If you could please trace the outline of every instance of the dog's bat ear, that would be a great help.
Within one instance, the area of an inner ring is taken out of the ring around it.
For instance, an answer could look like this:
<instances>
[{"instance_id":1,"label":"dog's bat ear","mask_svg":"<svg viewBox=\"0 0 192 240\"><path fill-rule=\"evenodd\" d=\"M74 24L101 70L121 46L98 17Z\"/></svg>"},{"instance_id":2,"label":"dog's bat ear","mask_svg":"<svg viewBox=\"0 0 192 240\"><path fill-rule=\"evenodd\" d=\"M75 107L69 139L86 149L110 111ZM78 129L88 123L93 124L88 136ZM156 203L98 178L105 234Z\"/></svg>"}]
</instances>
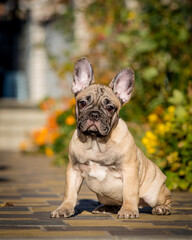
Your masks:
<instances>
[{"instance_id":1,"label":"dog's bat ear","mask_svg":"<svg viewBox=\"0 0 192 240\"><path fill-rule=\"evenodd\" d=\"M76 95L84 89L88 87L89 85L94 83L94 75L92 66L88 59L85 57L84 57L80 59L76 62L74 69L73 75L72 92Z\"/></svg>"},{"instance_id":2,"label":"dog's bat ear","mask_svg":"<svg viewBox=\"0 0 192 240\"><path fill-rule=\"evenodd\" d=\"M130 68L126 68L121 71L114 77L109 86L110 87L111 87L113 91L120 100L122 104L124 104L128 102L130 100L132 92L134 87L135 77L134 71Z\"/></svg>"}]
</instances>

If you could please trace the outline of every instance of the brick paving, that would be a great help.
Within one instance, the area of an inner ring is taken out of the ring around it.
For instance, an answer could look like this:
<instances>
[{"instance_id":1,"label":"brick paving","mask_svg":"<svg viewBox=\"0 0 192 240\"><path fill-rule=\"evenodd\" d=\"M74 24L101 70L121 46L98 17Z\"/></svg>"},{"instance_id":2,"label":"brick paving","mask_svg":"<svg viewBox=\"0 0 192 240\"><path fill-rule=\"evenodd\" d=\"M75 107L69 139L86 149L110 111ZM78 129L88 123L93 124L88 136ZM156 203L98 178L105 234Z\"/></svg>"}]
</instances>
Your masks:
<instances>
[{"instance_id":1,"label":"brick paving","mask_svg":"<svg viewBox=\"0 0 192 240\"><path fill-rule=\"evenodd\" d=\"M45 157L37 155L22 155L18 153L4 152L0 152L0 239L100 239L192 239L192 193L182 192L184 193L177 192L173 193L173 214L168 216L154 216L150 214L151 209L147 208L140 211L140 218L127 220L120 219L116 219L116 215L92 215L91 212L98 204L97 200L94 194L83 184L80 194L75 216L67 219L51 219L49 216L51 211L58 207L61 202L63 197L64 179L64 169L53 166L50 160ZM8 204L14 206L5 206L6 202Z\"/></svg>"}]
</instances>

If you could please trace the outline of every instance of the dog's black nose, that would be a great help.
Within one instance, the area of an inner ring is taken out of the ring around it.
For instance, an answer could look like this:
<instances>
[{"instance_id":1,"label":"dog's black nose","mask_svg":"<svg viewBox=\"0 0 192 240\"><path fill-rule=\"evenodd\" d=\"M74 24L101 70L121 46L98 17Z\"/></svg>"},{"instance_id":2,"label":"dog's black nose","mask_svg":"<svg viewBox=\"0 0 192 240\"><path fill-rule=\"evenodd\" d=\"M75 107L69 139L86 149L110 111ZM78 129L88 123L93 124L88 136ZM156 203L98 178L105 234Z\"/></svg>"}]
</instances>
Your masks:
<instances>
[{"instance_id":1,"label":"dog's black nose","mask_svg":"<svg viewBox=\"0 0 192 240\"><path fill-rule=\"evenodd\" d=\"M96 111L94 111L89 114L89 119L94 122L94 121L98 121L100 117L100 113Z\"/></svg>"}]
</instances>

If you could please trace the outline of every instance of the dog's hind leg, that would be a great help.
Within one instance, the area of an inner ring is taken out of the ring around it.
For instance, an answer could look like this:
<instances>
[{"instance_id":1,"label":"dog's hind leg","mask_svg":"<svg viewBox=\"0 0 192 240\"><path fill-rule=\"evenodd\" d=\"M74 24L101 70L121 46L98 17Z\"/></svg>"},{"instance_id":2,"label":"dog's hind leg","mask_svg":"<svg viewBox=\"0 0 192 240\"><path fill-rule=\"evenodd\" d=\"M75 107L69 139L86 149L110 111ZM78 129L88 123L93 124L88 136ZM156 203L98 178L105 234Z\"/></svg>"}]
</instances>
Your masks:
<instances>
[{"instance_id":1,"label":"dog's hind leg","mask_svg":"<svg viewBox=\"0 0 192 240\"><path fill-rule=\"evenodd\" d=\"M120 206L110 205L101 205L99 206L92 211L93 214L117 214L120 209Z\"/></svg>"},{"instance_id":2,"label":"dog's hind leg","mask_svg":"<svg viewBox=\"0 0 192 240\"><path fill-rule=\"evenodd\" d=\"M152 214L157 215L170 215L171 213L171 205L172 203L170 190L167 188L165 184L164 183L162 187L161 187L157 201L157 203L155 207L153 207L152 212Z\"/></svg>"},{"instance_id":3,"label":"dog's hind leg","mask_svg":"<svg viewBox=\"0 0 192 240\"><path fill-rule=\"evenodd\" d=\"M121 206L117 205L117 203L112 200L105 197L101 196L97 194L97 197L100 203L105 205L101 205L95 208L92 212L94 214L117 214L120 209Z\"/></svg>"}]
</instances>

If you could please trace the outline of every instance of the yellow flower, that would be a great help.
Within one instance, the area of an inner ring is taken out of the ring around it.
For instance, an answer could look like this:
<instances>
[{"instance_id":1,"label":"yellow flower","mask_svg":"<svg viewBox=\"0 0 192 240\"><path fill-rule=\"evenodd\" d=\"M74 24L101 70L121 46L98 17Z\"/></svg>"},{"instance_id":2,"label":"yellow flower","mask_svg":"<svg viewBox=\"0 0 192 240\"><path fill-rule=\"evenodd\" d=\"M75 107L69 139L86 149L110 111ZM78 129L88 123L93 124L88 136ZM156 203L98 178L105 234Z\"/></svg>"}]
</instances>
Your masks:
<instances>
[{"instance_id":1,"label":"yellow flower","mask_svg":"<svg viewBox=\"0 0 192 240\"><path fill-rule=\"evenodd\" d=\"M147 131L145 135L142 139L142 143L144 144L147 149L148 152L152 154L153 153L156 151L155 148L158 144L158 141L157 136L150 131Z\"/></svg>"},{"instance_id":2,"label":"yellow flower","mask_svg":"<svg viewBox=\"0 0 192 240\"><path fill-rule=\"evenodd\" d=\"M149 139L145 137L142 138L142 142L146 147L148 145L149 141Z\"/></svg>"},{"instance_id":3,"label":"yellow flower","mask_svg":"<svg viewBox=\"0 0 192 240\"><path fill-rule=\"evenodd\" d=\"M153 114L155 113L151 114L148 116L149 123L150 122L152 123L157 122L158 118L157 114Z\"/></svg>"},{"instance_id":4,"label":"yellow flower","mask_svg":"<svg viewBox=\"0 0 192 240\"><path fill-rule=\"evenodd\" d=\"M65 123L70 126L75 124L75 117L71 115L67 117Z\"/></svg>"},{"instance_id":5,"label":"yellow flower","mask_svg":"<svg viewBox=\"0 0 192 240\"><path fill-rule=\"evenodd\" d=\"M53 156L54 154L53 150L49 147L46 147L45 150L45 154L49 157Z\"/></svg>"},{"instance_id":6,"label":"yellow flower","mask_svg":"<svg viewBox=\"0 0 192 240\"><path fill-rule=\"evenodd\" d=\"M167 121L172 121L174 117L175 111L175 107L171 105L172 106L170 106L167 108L167 112L164 116L164 120Z\"/></svg>"},{"instance_id":7,"label":"yellow flower","mask_svg":"<svg viewBox=\"0 0 192 240\"><path fill-rule=\"evenodd\" d=\"M157 136L150 131L147 131L146 133L146 137L151 140L157 140Z\"/></svg>"},{"instance_id":8,"label":"yellow flower","mask_svg":"<svg viewBox=\"0 0 192 240\"><path fill-rule=\"evenodd\" d=\"M158 124L157 123L156 132L157 134L164 135L166 132L166 125L162 123Z\"/></svg>"},{"instance_id":9,"label":"yellow flower","mask_svg":"<svg viewBox=\"0 0 192 240\"><path fill-rule=\"evenodd\" d=\"M167 122L165 125L165 128L166 132L169 132L171 128L172 125L171 122Z\"/></svg>"},{"instance_id":10,"label":"yellow flower","mask_svg":"<svg viewBox=\"0 0 192 240\"><path fill-rule=\"evenodd\" d=\"M174 113L175 111L175 107L172 105L168 107L167 110L169 113Z\"/></svg>"},{"instance_id":11,"label":"yellow flower","mask_svg":"<svg viewBox=\"0 0 192 240\"><path fill-rule=\"evenodd\" d=\"M127 17L128 17L129 20L134 20L136 16L136 13L134 11L130 11L132 12L129 12Z\"/></svg>"},{"instance_id":12,"label":"yellow flower","mask_svg":"<svg viewBox=\"0 0 192 240\"><path fill-rule=\"evenodd\" d=\"M179 152L175 151L173 152L167 156L168 163L171 164L180 160L179 155L178 157L178 153Z\"/></svg>"},{"instance_id":13,"label":"yellow flower","mask_svg":"<svg viewBox=\"0 0 192 240\"><path fill-rule=\"evenodd\" d=\"M181 166L181 165L182 164L177 162L173 164L171 168L171 172L172 170L173 172L178 170Z\"/></svg>"},{"instance_id":14,"label":"yellow flower","mask_svg":"<svg viewBox=\"0 0 192 240\"><path fill-rule=\"evenodd\" d=\"M164 120L167 121L172 121L174 117L174 114L170 113L168 113L164 115Z\"/></svg>"},{"instance_id":15,"label":"yellow flower","mask_svg":"<svg viewBox=\"0 0 192 240\"><path fill-rule=\"evenodd\" d=\"M154 154L156 151L157 150L153 147L149 147L151 148L147 148L147 152L150 154Z\"/></svg>"}]
</instances>

